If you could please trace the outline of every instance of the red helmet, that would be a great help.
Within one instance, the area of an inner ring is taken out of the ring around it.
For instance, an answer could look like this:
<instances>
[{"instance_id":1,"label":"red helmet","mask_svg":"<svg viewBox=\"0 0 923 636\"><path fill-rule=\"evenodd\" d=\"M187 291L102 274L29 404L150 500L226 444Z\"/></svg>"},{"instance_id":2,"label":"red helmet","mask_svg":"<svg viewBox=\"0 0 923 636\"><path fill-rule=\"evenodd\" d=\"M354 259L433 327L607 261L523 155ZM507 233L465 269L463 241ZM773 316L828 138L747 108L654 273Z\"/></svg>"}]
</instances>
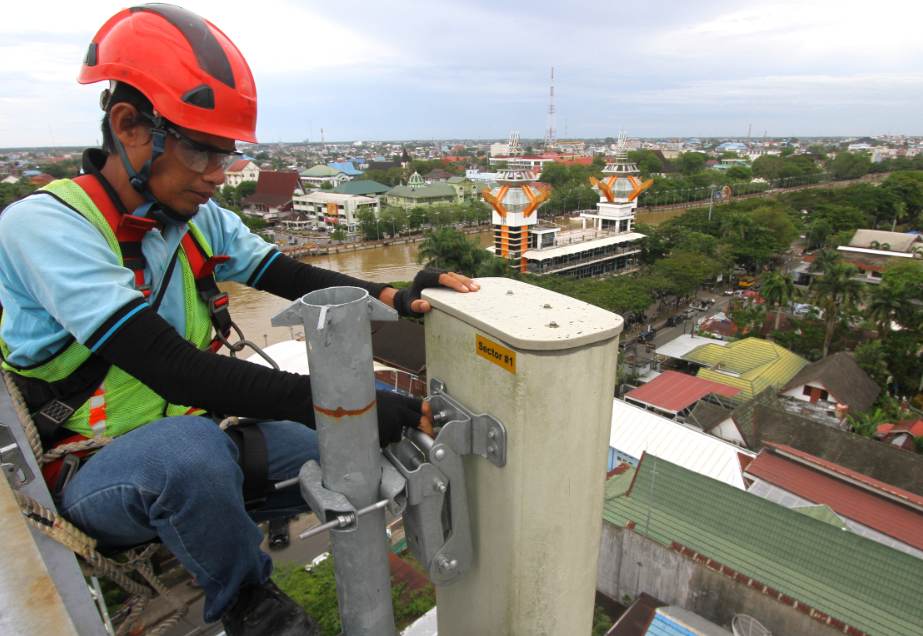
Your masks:
<instances>
[{"instance_id":1,"label":"red helmet","mask_svg":"<svg viewBox=\"0 0 923 636\"><path fill-rule=\"evenodd\" d=\"M124 9L108 20L93 38L78 78L82 85L111 79L131 85L147 97L157 112L174 124L197 131L237 140L256 142L255 130L257 105L255 83L247 62L233 43L214 25L195 14L177 6L156 3Z\"/></svg>"}]
</instances>

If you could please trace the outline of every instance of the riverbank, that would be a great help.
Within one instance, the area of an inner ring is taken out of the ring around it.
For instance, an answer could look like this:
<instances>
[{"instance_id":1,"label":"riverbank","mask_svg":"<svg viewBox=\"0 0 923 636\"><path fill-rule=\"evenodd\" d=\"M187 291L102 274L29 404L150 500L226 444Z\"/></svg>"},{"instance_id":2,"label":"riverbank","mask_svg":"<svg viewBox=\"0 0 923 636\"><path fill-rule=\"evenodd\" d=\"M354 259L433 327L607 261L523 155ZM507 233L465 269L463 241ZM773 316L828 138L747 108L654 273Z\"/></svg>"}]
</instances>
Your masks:
<instances>
[{"instance_id":1,"label":"riverbank","mask_svg":"<svg viewBox=\"0 0 923 636\"><path fill-rule=\"evenodd\" d=\"M364 241L332 244L324 246L313 244L279 248L283 253L294 258L316 256L332 255L356 252L385 247L421 243L426 237L425 233L406 236L400 236L396 238L371 241ZM476 235L491 230L490 225L473 227L455 228L467 235Z\"/></svg>"}]
</instances>

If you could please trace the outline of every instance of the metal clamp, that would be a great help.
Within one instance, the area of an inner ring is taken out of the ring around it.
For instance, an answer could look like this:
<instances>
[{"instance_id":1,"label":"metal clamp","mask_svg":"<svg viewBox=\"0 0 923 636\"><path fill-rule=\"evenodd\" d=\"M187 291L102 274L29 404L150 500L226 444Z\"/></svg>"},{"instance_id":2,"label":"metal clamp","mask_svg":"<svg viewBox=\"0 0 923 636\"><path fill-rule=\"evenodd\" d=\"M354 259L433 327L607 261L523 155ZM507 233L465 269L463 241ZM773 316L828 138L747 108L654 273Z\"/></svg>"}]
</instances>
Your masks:
<instances>
[{"instance_id":1,"label":"metal clamp","mask_svg":"<svg viewBox=\"0 0 923 636\"><path fill-rule=\"evenodd\" d=\"M10 485L15 491L32 482L34 476L11 430L5 425L0 422L0 469L5 475Z\"/></svg>"},{"instance_id":2,"label":"metal clamp","mask_svg":"<svg viewBox=\"0 0 923 636\"><path fill-rule=\"evenodd\" d=\"M442 424L435 441L411 429L409 436L385 449L385 454L407 481L404 527L408 545L416 557L427 569L434 584L448 584L458 580L473 564L473 551L463 462L462 456L474 454L483 457L498 467L506 465L506 428L493 416L482 414L474 414L447 394L441 381L432 379L430 401L437 424Z\"/></svg>"},{"instance_id":3,"label":"metal clamp","mask_svg":"<svg viewBox=\"0 0 923 636\"><path fill-rule=\"evenodd\" d=\"M299 538L304 539L327 529L351 531L356 530L359 517L378 509L385 508L393 515L400 515L406 506L406 481L393 465L382 457L381 462L382 473L379 488L379 496L383 499L357 511L344 495L328 489L323 485L321 466L314 460L308 460L302 467L297 478L276 484L277 490L299 483L302 496L322 523L302 533Z\"/></svg>"}]
</instances>

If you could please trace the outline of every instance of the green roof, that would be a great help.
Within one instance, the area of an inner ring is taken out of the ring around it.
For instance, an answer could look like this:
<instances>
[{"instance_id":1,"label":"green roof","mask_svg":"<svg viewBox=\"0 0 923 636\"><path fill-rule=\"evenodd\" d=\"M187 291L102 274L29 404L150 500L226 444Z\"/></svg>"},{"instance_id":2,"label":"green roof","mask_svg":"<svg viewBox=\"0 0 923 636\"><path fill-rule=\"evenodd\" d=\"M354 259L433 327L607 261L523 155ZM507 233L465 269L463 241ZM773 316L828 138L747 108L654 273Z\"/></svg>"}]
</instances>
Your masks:
<instances>
[{"instance_id":1,"label":"green roof","mask_svg":"<svg viewBox=\"0 0 923 636\"><path fill-rule=\"evenodd\" d=\"M332 192L345 194L369 196L370 195L378 195L386 192L392 187L373 180L354 180L344 182L334 188Z\"/></svg>"},{"instance_id":2,"label":"green roof","mask_svg":"<svg viewBox=\"0 0 923 636\"><path fill-rule=\"evenodd\" d=\"M406 198L416 199L448 197L456 198L457 194L455 190L451 185L442 182L438 182L414 189L405 185L398 185L388 191L386 196L392 196Z\"/></svg>"},{"instance_id":3,"label":"green roof","mask_svg":"<svg viewBox=\"0 0 923 636\"><path fill-rule=\"evenodd\" d=\"M842 518L837 515L832 508L824 504L820 505L805 506L792 509L795 511L815 519L829 524L842 530L848 529Z\"/></svg>"},{"instance_id":4,"label":"green roof","mask_svg":"<svg viewBox=\"0 0 923 636\"><path fill-rule=\"evenodd\" d=\"M908 636L920 634L923 626L923 605L919 597L923 584L923 561L907 554L670 463L651 455L645 455L637 470L630 491L622 496L607 496L604 506L604 519L621 528L634 521L634 531L670 548L675 542L869 634L886 636Z\"/></svg>"},{"instance_id":5,"label":"green roof","mask_svg":"<svg viewBox=\"0 0 923 636\"><path fill-rule=\"evenodd\" d=\"M300 173L302 177L328 177L335 176L342 173L342 171L331 168L325 165L316 165Z\"/></svg>"},{"instance_id":6,"label":"green roof","mask_svg":"<svg viewBox=\"0 0 923 636\"><path fill-rule=\"evenodd\" d=\"M740 401L748 400L768 387L779 389L787 383L807 364L807 360L776 344L759 338L751 337L724 345L704 344L687 353L683 359L702 365L706 367L699 370L698 377L737 388L741 391L733 400Z\"/></svg>"}]
</instances>

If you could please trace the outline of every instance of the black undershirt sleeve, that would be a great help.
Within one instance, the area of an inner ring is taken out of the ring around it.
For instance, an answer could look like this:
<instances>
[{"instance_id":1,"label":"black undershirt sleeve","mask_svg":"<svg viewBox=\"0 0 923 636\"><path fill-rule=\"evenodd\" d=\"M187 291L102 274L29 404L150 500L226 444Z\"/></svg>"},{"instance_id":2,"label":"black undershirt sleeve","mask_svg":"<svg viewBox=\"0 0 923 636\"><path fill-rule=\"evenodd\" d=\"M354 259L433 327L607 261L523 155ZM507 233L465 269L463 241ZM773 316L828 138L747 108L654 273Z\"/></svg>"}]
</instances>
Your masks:
<instances>
[{"instance_id":1,"label":"black undershirt sleeve","mask_svg":"<svg viewBox=\"0 0 923 636\"><path fill-rule=\"evenodd\" d=\"M280 253L272 261L255 283L250 285L260 290L265 291L290 300L294 300L314 290L335 286L354 286L367 290L372 297L378 298L381 292L387 285L365 281L337 272L306 264ZM271 258L275 252L270 252L264 260L264 263ZM263 262L255 270L258 274L263 268Z\"/></svg>"},{"instance_id":2,"label":"black undershirt sleeve","mask_svg":"<svg viewBox=\"0 0 923 636\"><path fill-rule=\"evenodd\" d=\"M145 308L134 315L96 351L98 355L135 377L169 402L202 408L215 415L233 415L277 420L282 419L294 420L315 427L309 377L276 370L242 360L199 350L179 335L174 328L151 309Z\"/></svg>"}]
</instances>

